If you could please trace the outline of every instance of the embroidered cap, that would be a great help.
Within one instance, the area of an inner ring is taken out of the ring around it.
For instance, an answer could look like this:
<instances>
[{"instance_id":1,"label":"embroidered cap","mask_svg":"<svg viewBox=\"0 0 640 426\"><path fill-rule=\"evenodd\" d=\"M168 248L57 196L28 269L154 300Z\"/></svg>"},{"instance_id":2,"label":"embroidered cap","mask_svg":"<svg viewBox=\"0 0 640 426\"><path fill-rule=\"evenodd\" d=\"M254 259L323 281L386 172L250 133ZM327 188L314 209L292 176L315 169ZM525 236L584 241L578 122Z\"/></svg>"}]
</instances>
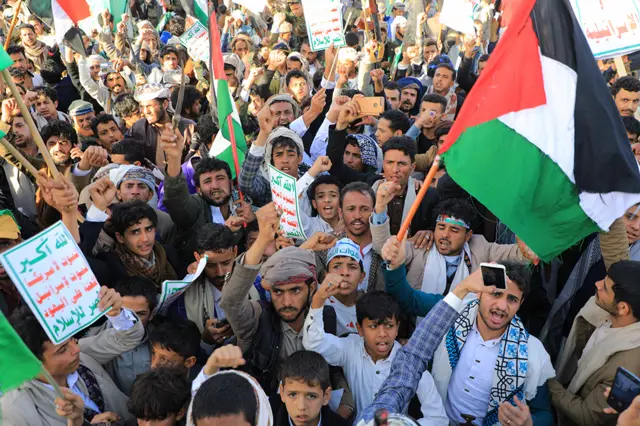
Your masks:
<instances>
[{"instance_id":1,"label":"embroidered cap","mask_svg":"<svg viewBox=\"0 0 640 426\"><path fill-rule=\"evenodd\" d=\"M363 266L363 258L360 249L359 245L354 242L348 238L343 238L337 242L335 246L328 251L327 262L328 264L334 257L343 256L350 257L358 262Z\"/></svg>"},{"instance_id":2,"label":"embroidered cap","mask_svg":"<svg viewBox=\"0 0 640 426\"><path fill-rule=\"evenodd\" d=\"M15 218L10 210L0 210L0 238L5 239L9 239L14 240L19 238L20 234L20 229L16 222Z\"/></svg>"},{"instance_id":3,"label":"embroidered cap","mask_svg":"<svg viewBox=\"0 0 640 426\"><path fill-rule=\"evenodd\" d=\"M135 96L135 100L139 102L143 101L147 101L155 99L169 99L171 95L169 89L163 85L158 83L147 83L137 90Z\"/></svg>"},{"instance_id":4,"label":"embroidered cap","mask_svg":"<svg viewBox=\"0 0 640 426\"><path fill-rule=\"evenodd\" d=\"M89 102L81 100L73 101L69 107L69 116L79 116L94 112L94 106Z\"/></svg>"}]
</instances>

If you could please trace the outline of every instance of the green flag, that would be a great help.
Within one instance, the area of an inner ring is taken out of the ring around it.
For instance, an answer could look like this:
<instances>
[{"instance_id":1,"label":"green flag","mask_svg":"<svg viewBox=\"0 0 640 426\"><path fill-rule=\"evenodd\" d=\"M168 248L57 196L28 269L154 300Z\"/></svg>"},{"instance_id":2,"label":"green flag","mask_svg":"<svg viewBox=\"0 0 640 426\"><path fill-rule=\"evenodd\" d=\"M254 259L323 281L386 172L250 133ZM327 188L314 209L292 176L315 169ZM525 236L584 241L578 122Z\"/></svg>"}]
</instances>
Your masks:
<instances>
[{"instance_id":1,"label":"green flag","mask_svg":"<svg viewBox=\"0 0 640 426\"><path fill-rule=\"evenodd\" d=\"M42 367L40 362L28 348L17 334L4 315L0 311L0 354L2 354L2 362L0 362L0 395L16 388L23 383L32 379L40 373ZM6 55L6 51L2 50L2 54Z\"/></svg>"},{"instance_id":2,"label":"green flag","mask_svg":"<svg viewBox=\"0 0 640 426\"><path fill-rule=\"evenodd\" d=\"M0 48L0 70L3 70L9 67L13 64L13 60L11 58L7 53L1 45Z\"/></svg>"}]
</instances>

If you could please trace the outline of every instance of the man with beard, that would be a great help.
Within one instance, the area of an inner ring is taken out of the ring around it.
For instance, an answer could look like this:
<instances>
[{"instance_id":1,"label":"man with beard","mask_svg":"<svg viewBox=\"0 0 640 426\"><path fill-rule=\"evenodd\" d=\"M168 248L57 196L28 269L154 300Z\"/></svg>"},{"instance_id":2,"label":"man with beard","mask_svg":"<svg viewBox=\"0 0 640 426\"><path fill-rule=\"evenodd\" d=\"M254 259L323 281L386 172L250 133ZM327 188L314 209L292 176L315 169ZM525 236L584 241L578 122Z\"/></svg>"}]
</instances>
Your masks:
<instances>
[{"instance_id":1,"label":"man with beard","mask_svg":"<svg viewBox=\"0 0 640 426\"><path fill-rule=\"evenodd\" d=\"M12 44L8 47L6 51L9 55L13 62L10 68L16 68L20 69L24 73L29 73L31 74L31 78L33 86L36 87L43 86L45 82L44 81L40 74L36 73L30 73L28 65L25 50L25 48L19 45Z\"/></svg>"},{"instance_id":2,"label":"man with beard","mask_svg":"<svg viewBox=\"0 0 640 426\"><path fill-rule=\"evenodd\" d=\"M559 425L602 425L615 423L618 415L603 412L608 406L604 390L613 383L618 368L622 366L634 374L640 374L640 324L638 320L640 309L640 289L637 284L640 273L640 262L623 260L612 265L604 279L596 283L596 293L581 310L575 320L567 341L557 361L558 376L548 382L552 402L559 416Z\"/></svg>"},{"instance_id":3,"label":"man with beard","mask_svg":"<svg viewBox=\"0 0 640 426\"><path fill-rule=\"evenodd\" d=\"M238 340L238 345L245 351L246 370L256 378L268 395L275 395L278 387L278 374L279 364L293 353L304 349L302 342L304 320L317 284L315 258L314 253L304 247L287 247L275 253L263 263L263 253L273 241L279 228L280 219L273 202L259 209L256 214L259 227L258 237L249 250L237 259L231 278L223 288L221 305ZM270 292L272 303L247 300L247 295L259 272L262 278L262 286ZM336 333L336 320L335 311L331 308L325 308L326 332Z\"/></svg>"},{"instance_id":4,"label":"man with beard","mask_svg":"<svg viewBox=\"0 0 640 426\"><path fill-rule=\"evenodd\" d=\"M522 253L517 244L503 245L487 242L482 235L474 235L470 225L473 221L474 209L467 200L453 198L442 201L435 206L434 246L425 250L416 248L410 242L406 242L407 258L407 281L414 290L400 294L389 289L397 299L404 311L412 315L422 317L444 296L454 289L466 277L480 267L480 263L505 260L526 262L527 258ZM384 206L387 197L380 196L376 202L376 213L372 218L371 232L372 232L374 249L379 252L391 235L389 231L389 221ZM416 293L426 293L433 296L423 301Z\"/></svg>"},{"instance_id":5,"label":"man with beard","mask_svg":"<svg viewBox=\"0 0 640 426\"><path fill-rule=\"evenodd\" d=\"M124 135L114 116L107 114L102 114L92 119L91 124L92 132L98 140L101 146L110 152L114 144L121 142L124 138Z\"/></svg>"},{"instance_id":6,"label":"man with beard","mask_svg":"<svg viewBox=\"0 0 640 426\"><path fill-rule=\"evenodd\" d=\"M135 77L134 73L127 67L123 68L119 71L113 68L100 69L97 81L93 76L93 70L89 69L87 60L81 59L78 62L78 67L80 82L89 95L93 98L108 112L115 99L118 95L126 93L130 91L130 87L134 87Z\"/></svg>"},{"instance_id":7,"label":"man with beard","mask_svg":"<svg viewBox=\"0 0 640 426\"><path fill-rule=\"evenodd\" d=\"M183 138L172 134L166 130L162 135L162 144L167 160L166 176L164 183L164 193L163 204L178 228L178 249L187 263L191 263L193 259L192 255L196 248L196 240L198 232L203 225L210 223L225 224L237 231L241 229L244 222L253 222L255 218L250 202L239 200L239 194L233 188L231 170L226 162L213 158L205 158L199 161L195 167L194 180L197 193L191 196L181 165L181 161L184 144Z\"/></svg>"},{"instance_id":8,"label":"man with beard","mask_svg":"<svg viewBox=\"0 0 640 426\"><path fill-rule=\"evenodd\" d=\"M388 222L389 229L392 235L397 234L411 207L415 202L417 193L415 180L411 175L415 169L416 144L407 136L397 136L389 139L383 147L383 166L384 178L376 182L372 187L376 194L375 214L372 218L372 223L378 225ZM408 233L410 237L416 234L425 232L431 225L432 212L439 199L436 188L429 188L418 209L417 213L412 220Z\"/></svg>"},{"instance_id":9,"label":"man with beard","mask_svg":"<svg viewBox=\"0 0 640 426\"><path fill-rule=\"evenodd\" d=\"M134 124L124 136L139 140L145 144L145 155L148 160L160 167L164 167L165 161L165 155L159 142L163 129L172 127L171 121L173 115L168 112L170 104L170 92L167 88L160 84L152 83L147 83L136 91L135 99L139 102L143 117ZM178 126L177 132L182 136L190 124L196 124L192 121L181 117ZM173 135L173 129L169 131Z\"/></svg>"},{"instance_id":10,"label":"man with beard","mask_svg":"<svg viewBox=\"0 0 640 426\"><path fill-rule=\"evenodd\" d=\"M123 121L124 131L128 131L138 120L142 118L138 101L136 101L134 95L130 93L120 95L116 98L112 106L112 113Z\"/></svg>"},{"instance_id":11,"label":"man with beard","mask_svg":"<svg viewBox=\"0 0 640 426\"><path fill-rule=\"evenodd\" d=\"M322 65L318 59L319 52L312 51L308 38L305 38L301 45L300 53L307 61L309 65L309 74L313 79L313 77L317 70L323 68Z\"/></svg>"},{"instance_id":12,"label":"man with beard","mask_svg":"<svg viewBox=\"0 0 640 426\"><path fill-rule=\"evenodd\" d=\"M11 130L15 136L13 143L26 154L32 157L38 156L38 149L30 130L19 109L17 103L13 98L2 100L2 112L0 118L0 127L6 134Z\"/></svg>"},{"instance_id":13,"label":"man with beard","mask_svg":"<svg viewBox=\"0 0 640 426\"><path fill-rule=\"evenodd\" d=\"M411 77L405 77L397 81L400 92L400 101L399 110L411 117L417 116L419 109L418 99L422 96L423 89L423 85L417 78Z\"/></svg>"},{"instance_id":14,"label":"man with beard","mask_svg":"<svg viewBox=\"0 0 640 426\"><path fill-rule=\"evenodd\" d=\"M42 42L38 40L33 26L29 24L23 24L19 29L20 39L25 51L26 57L32 61L33 61L36 71L39 71L42 64L51 54L51 49Z\"/></svg>"},{"instance_id":15,"label":"man with beard","mask_svg":"<svg viewBox=\"0 0 640 426\"><path fill-rule=\"evenodd\" d=\"M71 118L66 114L57 110L58 106L58 99L57 92L53 89L47 86L41 86L33 89L37 96L35 102L36 113L32 114L35 124L40 132L44 126L55 120L65 121L66 122L72 124Z\"/></svg>"},{"instance_id":16,"label":"man with beard","mask_svg":"<svg viewBox=\"0 0 640 426\"><path fill-rule=\"evenodd\" d=\"M227 226L210 223L202 226L198 232L197 243L197 249L194 255L197 263L206 255L207 261L203 274L171 305L172 312L178 317L192 321L197 325L202 336L201 347L209 354L216 348L228 343L234 334L229 324L224 310L221 306L222 290L231 275L238 252L235 235ZM249 300L259 300L260 296L253 286L249 291Z\"/></svg>"},{"instance_id":17,"label":"man with beard","mask_svg":"<svg viewBox=\"0 0 640 426\"><path fill-rule=\"evenodd\" d=\"M621 116L628 116L633 117L637 111L640 104L640 80L632 76L625 76L617 80L611 87L611 92L619 112L620 112Z\"/></svg>"},{"instance_id":18,"label":"man with beard","mask_svg":"<svg viewBox=\"0 0 640 426\"><path fill-rule=\"evenodd\" d=\"M433 85L429 87L426 91L427 94L437 94L443 96L447 99L447 106L443 114L443 118L447 120L454 120L457 113L462 106L463 102L463 98L459 98L455 91L456 72L452 65L447 63L441 63L436 68L433 80Z\"/></svg>"},{"instance_id":19,"label":"man with beard","mask_svg":"<svg viewBox=\"0 0 640 426\"><path fill-rule=\"evenodd\" d=\"M382 147L391 137L404 135L410 129L411 123L408 117L403 112L396 110L392 110L383 112L379 117L375 135L376 140L379 146Z\"/></svg>"},{"instance_id":20,"label":"man with beard","mask_svg":"<svg viewBox=\"0 0 640 426\"><path fill-rule=\"evenodd\" d=\"M169 214L154 207L157 197L157 192L156 179L152 172L146 168L134 165L121 165L110 170L109 175L101 178L93 185L99 185L105 188L102 192L107 206L97 206L101 211L105 211L114 201L119 202L127 202L137 200L142 201L152 206L158 218L156 227L158 238L164 244L171 245L174 239L176 232L176 228ZM97 214L94 217L100 218L103 222L107 220L106 214ZM92 213L98 213L93 210Z\"/></svg>"},{"instance_id":21,"label":"man with beard","mask_svg":"<svg viewBox=\"0 0 640 426\"><path fill-rule=\"evenodd\" d=\"M94 136L91 126L91 122L95 116L95 112L92 104L86 101L80 100L76 100L69 106L69 114L72 119L74 128L81 141L86 138Z\"/></svg>"}]
</instances>

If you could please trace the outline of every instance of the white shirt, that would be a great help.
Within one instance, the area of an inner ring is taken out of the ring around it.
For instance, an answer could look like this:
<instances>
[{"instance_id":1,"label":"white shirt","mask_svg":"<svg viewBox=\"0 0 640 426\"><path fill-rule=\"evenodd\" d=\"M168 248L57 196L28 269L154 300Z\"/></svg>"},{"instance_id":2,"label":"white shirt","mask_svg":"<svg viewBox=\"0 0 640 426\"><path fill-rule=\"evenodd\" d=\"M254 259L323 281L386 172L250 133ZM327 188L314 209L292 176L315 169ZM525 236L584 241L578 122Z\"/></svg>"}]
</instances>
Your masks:
<instances>
[{"instance_id":1,"label":"white shirt","mask_svg":"<svg viewBox=\"0 0 640 426\"><path fill-rule=\"evenodd\" d=\"M342 336L353 333L357 334L357 330L356 326L357 322L357 318L355 305L348 307L331 295L325 302L325 306L331 306L334 310L336 314L337 324L337 336Z\"/></svg>"},{"instance_id":2,"label":"white shirt","mask_svg":"<svg viewBox=\"0 0 640 426\"><path fill-rule=\"evenodd\" d=\"M363 257L363 264L365 276L358 286L357 291L366 291L368 286L368 282L372 260L372 251L371 251L373 247L372 243L368 244L368 245L361 249L361 253Z\"/></svg>"},{"instance_id":3,"label":"white shirt","mask_svg":"<svg viewBox=\"0 0 640 426\"><path fill-rule=\"evenodd\" d=\"M469 334L461 352L459 361L452 374L449 384L445 406L448 417L454 423L465 423L460 414L468 414L476 417L474 424L481 425L483 420L486 415L492 387L496 362L499 354L501 337L487 341L482 338L475 323L473 329Z\"/></svg>"},{"instance_id":4,"label":"white shirt","mask_svg":"<svg viewBox=\"0 0 640 426\"><path fill-rule=\"evenodd\" d=\"M305 320L303 342L305 349L320 353L327 361L331 365L342 367L346 378L353 393L356 405L356 412L361 411L374 401L378 391L389 374L393 360L401 346L396 341L388 358L374 362L366 351L363 338L359 335L353 334L340 338L324 332L323 315L323 308L319 309L311 309ZM448 425L448 419L441 400L430 373L425 370L419 383L417 393L419 397L424 418L432 425Z\"/></svg>"},{"instance_id":5,"label":"white shirt","mask_svg":"<svg viewBox=\"0 0 640 426\"><path fill-rule=\"evenodd\" d=\"M582 353L581 358L585 356L592 348L605 339L611 330L610 323L608 320L605 324L599 327L593 332L585 346Z\"/></svg>"},{"instance_id":6,"label":"white shirt","mask_svg":"<svg viewBox=\"0 0 640 426\"><path fill-rule=\"evenodd\" d=\"M296 188L298 200L299 211L298 212L302 227L307 238L310 238L315 232L333 233L333 228L318 215L316 216L312 216L312 206L307 194L307 191L312 182L316 179L307 172L297 181Z\"/></svg>"}]
</instances>

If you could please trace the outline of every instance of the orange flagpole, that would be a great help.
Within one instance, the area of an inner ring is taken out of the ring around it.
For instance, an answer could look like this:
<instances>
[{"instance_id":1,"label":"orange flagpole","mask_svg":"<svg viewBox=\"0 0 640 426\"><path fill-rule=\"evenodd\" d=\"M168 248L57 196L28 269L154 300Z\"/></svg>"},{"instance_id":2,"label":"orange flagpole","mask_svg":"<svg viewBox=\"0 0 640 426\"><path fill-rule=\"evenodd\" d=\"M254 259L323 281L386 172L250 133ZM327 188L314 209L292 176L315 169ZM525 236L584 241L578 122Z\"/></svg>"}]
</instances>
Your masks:
<instances>
[{"instance_id":1,"label":"orange flagpole","mask_svg":"<svg viewBox=\"0 0 640 426\"><path fill-rule=\"evenodd\" d=\"M416 197L397 235L397 240L402 241L410 226L411 222L417 211L425 195L439 168L440 157L438 154L433 162L431 167L429 170L421 188Z\"/></svg>"},{"instance_id":2,"label":"orange flagpole","mask_svg":"<svg viewBox=\"0 0 640 426\"><path fill-rule=\"evenodd\" d=\"M9 28L4 45L5 50L9 47L12 35L13 32L16 25L23 1L19 0L18 4L16 8L15 13Z\"/></svg>"}]
</instances>

